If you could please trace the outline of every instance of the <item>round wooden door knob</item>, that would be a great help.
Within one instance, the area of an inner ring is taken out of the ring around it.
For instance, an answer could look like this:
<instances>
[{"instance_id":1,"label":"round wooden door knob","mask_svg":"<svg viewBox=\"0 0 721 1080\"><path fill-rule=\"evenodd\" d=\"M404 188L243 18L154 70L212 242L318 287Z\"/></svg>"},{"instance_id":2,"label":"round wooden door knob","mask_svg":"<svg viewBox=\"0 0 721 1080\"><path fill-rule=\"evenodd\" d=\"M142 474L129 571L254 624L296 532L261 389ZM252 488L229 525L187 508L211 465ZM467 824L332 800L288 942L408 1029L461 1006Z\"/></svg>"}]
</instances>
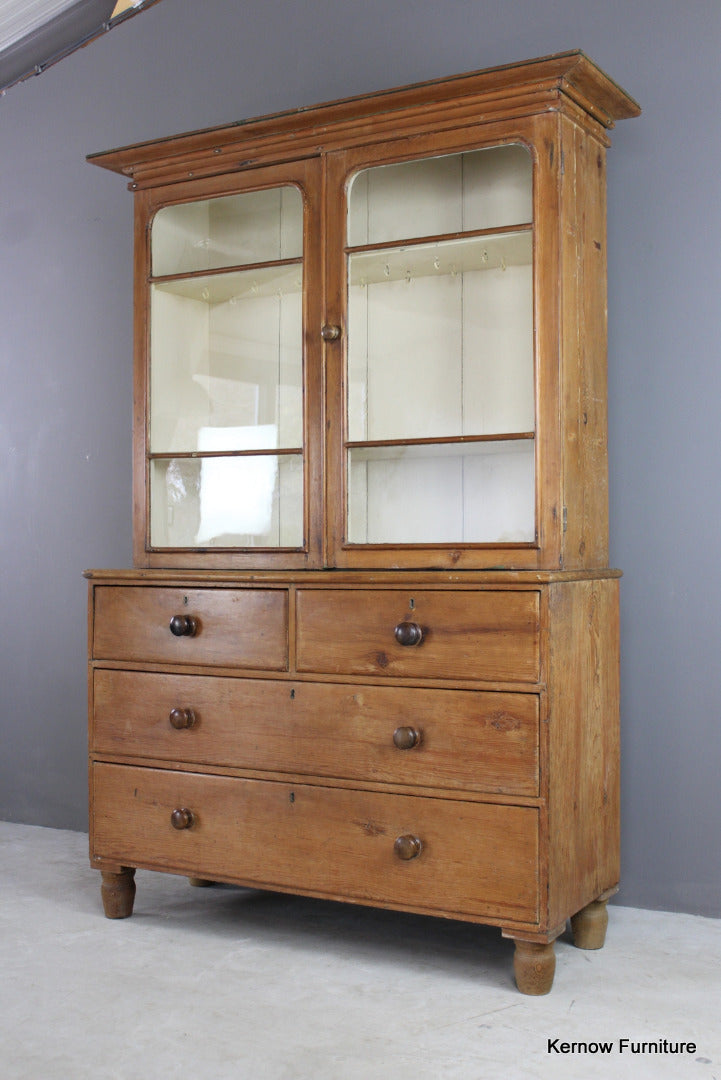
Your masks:
<instances>
[{"instance_id":1,"label":"round wooden door knob","mask_svg":"<svg viewBox=\"0 0 721 1080\"><path fill-rule=\"evenodd\" d=\"M396 640L401 646L410 647L419 645L423 637L423 631L420 625L414 622L404 621L398 624L394 629L394 635Z\"/></svg>"},{"instance_id":2,"label":"round wooden door knob","mask_svg":"<svg viewBox=\"0 0 721 1080\"><path fill-rule=\"evenodd\" d=\"M393 742L396 747L401 750L407 750L418 746L421 740L421 732L411 727L398 727L393 734Z\"/></svg>"},{"instance_id":3,"label":"round wooden door knob","mask_svg":"<svg viewBox=\"0 0 721 1080\"><path fill-rule=\"evenodd\" d=\"M187 808L176 808L171 814L171 824L175 829L180 831L190 829L195 822L195 816L191 810Z\"/></svg>"},{"instance_id":4,"label":"round wooden door knob","mask_svg":"<svg viewBox=\"0 0 721 1080\"><path fill-rule=\"evenodd\" d=\"M397 857L402 860L408 861L413 859L420 855L422 848L422 843L420 838L408 834L399 836L395 841L394 846L394 851Z\"/></svg>"},{"instance_id":5,"label":"round wooden door knob","mask_svg":"<svg viewBox=\"0 0 721 1080\"><path fill-rule=\"evenodd\" d=\"M172 634L177 637L187 636L191 637L195 635L197 630L197 621L193 616L179 615L175 615L170 619L169 627Z\"/></svg>"},{"instance_id":6,"label":"round wooden door knob","mask_svg":"<svg viewBox=\"0 0 721 1080\"><path fill-rule=\"evenodd\" d=\"M190 729L196 724L196 715L192 709L186 708L173 708L169 714L169 721L172 727L177 730Z\"/></svg>"},{"instance_id":7,"label":"round wooden door knob","mask_svg":"<svg viewBox=\"0 0 721 1080\"><path fill-rule=\"evenodd\" d=\"M340 326L332 324L324 324L321 329L321 337L324 342L333 342L339 339L342 331Z\"/></svg>"}]
</instances>

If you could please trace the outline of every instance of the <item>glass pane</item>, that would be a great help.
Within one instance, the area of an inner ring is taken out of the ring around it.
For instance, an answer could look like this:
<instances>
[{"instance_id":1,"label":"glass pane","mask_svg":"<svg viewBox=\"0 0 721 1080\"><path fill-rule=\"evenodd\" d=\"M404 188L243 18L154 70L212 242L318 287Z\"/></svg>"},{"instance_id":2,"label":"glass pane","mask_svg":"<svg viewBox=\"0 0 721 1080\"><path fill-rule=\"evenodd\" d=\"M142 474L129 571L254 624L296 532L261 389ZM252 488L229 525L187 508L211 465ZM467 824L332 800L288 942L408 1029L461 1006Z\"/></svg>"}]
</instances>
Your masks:
<instances>
[{"instance_id":1,"label":"glass pane","mask_svg":"<svg viewBox=\"0 0 721 1080\"><path fill-rule=\"evenodd\" d=\"M301 264L154 283L151 289L151 344L150 445L152 453L184 453L210 448L201 444L211 430L216 430L225 450L302 447L302 268ZM262 444L257 443L253 430L256 426L263 429Z\"/></svg>"},{"instance_id":2,"label":"glass pane","mask_svg":"<svg viewBox=\"0 0 721 1080\"><path fill-rule=\"evenodd\" d=\"M528 440L456 444L355 448L348 451L348 542L353 544L408 543L532 543L535 538L535 485L534 440Z\"/></svg>"},{"instance_id":3,"label":"glass pane","mask_svg":"<svg viewBox=\"0 0 721 1080\"><path fill-rule=\"evenodd\" d=\"M349 246L357 246L420 237L530 223L532 219L532 158L527 148L519 143L487 149L372 168L360 172L353 180L349 195Z\"/></svg>"},{"instance_id":4,"label":"glass pane","mask_svg":"<svg viewBox=\"0 0 721 1080\"><path fill-rule=\"evenodd\" d=\"M350 441L380 440L526 432L534 430L532 233L524 231L358 253L349 256L348 337L348 437Z\"/></svg>"},{"instance_id":5,"label":"glass pane","mask_svg":"<svg viewBox=\"0 0 721 1080\"><path fill-rule=\"evenodd\" d=\"M154 276L180 274L209 269L286 259L300 258L302 252L303 212L302 195L296 187L287 186L165 207L157 212L152 224L152 272Z\"/></svg>"},{"instance_id":6,"label":"glass pane","mask_svg":"<svg viewBox=\"0 0 721 1080\"><path fill-rule=\"evenodd\" d=\"M151 462L151 546L155 548L174 547L303 547L303 468L301 455L249 455L240 457L157 459Z\"/></svg>"}]
</instances>

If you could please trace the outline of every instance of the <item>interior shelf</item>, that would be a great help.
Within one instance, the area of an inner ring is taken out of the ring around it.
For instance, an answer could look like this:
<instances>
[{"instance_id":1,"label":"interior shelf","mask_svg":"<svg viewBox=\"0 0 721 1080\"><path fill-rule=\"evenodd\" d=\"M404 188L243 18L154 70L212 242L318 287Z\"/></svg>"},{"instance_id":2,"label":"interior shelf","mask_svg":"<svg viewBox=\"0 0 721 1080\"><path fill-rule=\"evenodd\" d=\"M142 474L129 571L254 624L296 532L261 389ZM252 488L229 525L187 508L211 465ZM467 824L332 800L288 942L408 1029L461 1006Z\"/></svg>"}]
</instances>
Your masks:
<instances>
[{"instance_id":1,"label":"interior shelf","mask_svg":"<svg viewBox=\"0 0 721 1080\"><path fill-rule=\"evenodd\" d=\"M194 274L190 276L171 276L152 282L152 289L176 296L216 305L257 297L269 297L302 293L302 260L293 260L284 262L268 264L247 269L236 269L208 274Z\"/></svg>"},{"instance_id":2,"label":"interior shelf","mask_svg":"<svg viewBox=\"0 0 721 1080\"><path fill-rule=\"evenodd\" d=\"M411 244L407 242L399 246L349 254L350 284L356 286L437 276L455 276L478 271L504 269L508 267L530 265L532 261L532 233L530 227L524 230Z\"/></svg>"}]
</instances>

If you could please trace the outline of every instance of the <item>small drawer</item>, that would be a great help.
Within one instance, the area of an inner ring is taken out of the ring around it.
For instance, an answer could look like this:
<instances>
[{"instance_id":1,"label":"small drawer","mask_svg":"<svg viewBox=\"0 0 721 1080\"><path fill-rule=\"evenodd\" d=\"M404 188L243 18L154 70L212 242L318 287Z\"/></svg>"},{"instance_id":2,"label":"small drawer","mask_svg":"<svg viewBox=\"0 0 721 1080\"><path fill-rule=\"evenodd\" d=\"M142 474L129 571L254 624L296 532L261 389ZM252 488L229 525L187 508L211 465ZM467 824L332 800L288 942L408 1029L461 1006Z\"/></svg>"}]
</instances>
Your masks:
<instances>
[{"instance_id":1,"label":"small drawer","mask_svg":"<svg viewBox=\"0 0 721 1080\"><path fill-rule=\"evenodd\" d=\"M94 591L93 655L95 659L135 661L145 663L195 664L275 670L286 670L288 661L288 597L284 589L188 589L136 586L97 586Z\"/></svg>"},{"instance_id":2,"label":"small drawer","mask_svg":"<svg viewBox=\"0 0 721 1080\"><path fill-rule=\"evenodd\" d=\"M297 662L299 671L326 673L444 679L507 681L533 683L539 680L540 650L540 604L538 591L347 590L300 590L297 597Z\"/></svg>"},{"instance_id":3,"label":"small drawer","mask_svg":"<svg viewBox=\"0 0 721 1080\"><path fill-rule=\"evenodd\" d=\"M95 669L93 689L93 748L95 753L146 758L416 786L535 796L538 792L539 707L536 695L374 686L368 687Z\"/></svg>"},{"instance_id":4,"label":"small drawer","mask_svg":"<svg viewBox=\"0 0 721 1080\"><path fill-rule=\"evenodd\" d=\"M535 808L488 804L165 771L99 763L93 767L94 804L92 854L115 862L262 887L275 887L316 895L475 918L489 917L536 921L538 914L538 813Z\"/></svg>"}]
</instances>

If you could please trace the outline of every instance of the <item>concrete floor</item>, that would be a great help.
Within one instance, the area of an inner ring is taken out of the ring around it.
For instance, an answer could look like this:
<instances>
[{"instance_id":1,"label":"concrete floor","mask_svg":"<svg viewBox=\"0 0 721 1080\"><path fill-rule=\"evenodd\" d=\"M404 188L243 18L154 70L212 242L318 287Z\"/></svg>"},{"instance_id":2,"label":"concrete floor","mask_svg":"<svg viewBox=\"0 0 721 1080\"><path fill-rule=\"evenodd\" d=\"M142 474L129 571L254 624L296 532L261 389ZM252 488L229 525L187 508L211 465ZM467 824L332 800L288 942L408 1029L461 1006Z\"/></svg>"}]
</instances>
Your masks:
<instances>
[{"instance_id":1,"label":"concrete floor","mask_svg":"<svg viewBox=\"0 0 721 1080\"><path fill-rule=\"evenodd\" d=\"M198 889L173 876L139 872L135 913L130 920L108 921L102 916L98 874L88 867L87 838L82 834L0 823L0 853L3 871L0 910L0 1077L4 1080L334 1080L527 1080L538 1078L668 1080L721 1080L721 921L612 906L606 949L596 952L577 951L565 936L558 941L555 986L546 998L519 996L512 982L512 946L494 929L331 903L228 888ZM696 1052L680 1054L621 1051L622 1038L639 1042L696 1042ZM549 1050L549 1044L612 1042L611 1053Z\"/></svg>"}]
</instances>

